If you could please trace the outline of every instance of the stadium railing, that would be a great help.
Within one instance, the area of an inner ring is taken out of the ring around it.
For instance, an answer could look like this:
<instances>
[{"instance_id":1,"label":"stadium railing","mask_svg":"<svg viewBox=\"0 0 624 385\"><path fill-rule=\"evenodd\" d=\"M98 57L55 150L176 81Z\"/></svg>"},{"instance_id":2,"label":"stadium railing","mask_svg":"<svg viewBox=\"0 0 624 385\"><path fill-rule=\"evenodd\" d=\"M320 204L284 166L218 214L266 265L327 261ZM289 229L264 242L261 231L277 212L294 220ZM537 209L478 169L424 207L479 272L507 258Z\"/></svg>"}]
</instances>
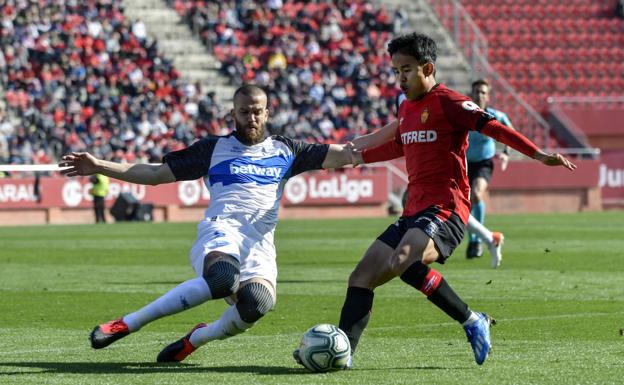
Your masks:
<instances>
[{"instance_id":1,"label":"stadium railing","mask_svg":"<svg viewBox=\"0 0 624 385\"><path fill-rule=\"evenodd\" d=\"M624 114L624 96L560 96L548 98L549 123L560 137L569 137L568 142L572 142L578 145L596 146L606 149L619 149L624 147L624 133L621 129L620 123Z\"/></svg>"},{"instance_id":2,"label":"stadium railing","mask_svg":"<svg viewBox=\"0 0 624 385\"><path fill-rule=\"evenodd\" d=\"M458 0L427 0L439 21L451 34L457 46L471 65L473 78L487 78L492 85L492 104L504 111L510 116L517 129L540 146L551 151L560 146L548 122L518 94L514 88L491 66L488 60L488 42L484 35L468 12ZM567 148L568 154L581 156L588 153L596 153L594 148Z\"/></svg>"},{"instance_id":3,"label":"stadium railing","mask_svg":"<svg viewBox=\"0 0 624 385\"><path fill-rule=\"evenodd\" d=\"M388 203L395 212L400 212L403 207L402 198L407 188L409 182L408 175L405 170L405 164L402 160L398 163L389 161L378 164L370 164L365 166L374 168L376 167L385 168L387 171Z\"/></svg>"}]
</instances>

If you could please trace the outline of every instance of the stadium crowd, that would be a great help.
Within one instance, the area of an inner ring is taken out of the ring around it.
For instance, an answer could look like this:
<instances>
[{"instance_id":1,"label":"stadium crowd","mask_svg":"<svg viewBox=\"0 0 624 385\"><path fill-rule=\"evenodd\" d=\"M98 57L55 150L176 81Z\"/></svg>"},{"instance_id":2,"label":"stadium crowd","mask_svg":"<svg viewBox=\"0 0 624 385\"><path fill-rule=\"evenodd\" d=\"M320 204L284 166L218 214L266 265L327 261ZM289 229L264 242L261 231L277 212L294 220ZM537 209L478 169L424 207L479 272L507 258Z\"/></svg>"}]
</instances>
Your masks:
<instances>
[{"instance_id":1,"label":"stadium crowd","mask_svg":"<svg viewBox=\"0 0 624 385\"><path fill-rule=\"evenodd\" d=\"M270 131L321 142L340 142L357 134L368 127L377 127L389 120L396 94L393 74L387 63L385 45L392 33L397 33L408 19L402 11L388 12L383 5L361 0L322 1L270 0L265 5L250 1L169 1L205 44L223 62L222 70L236 86L248 81L264 86L269 90L273 115Z\"/></svg>"},{"instance_id":2,"label":"stadium crowd","mask_svg":"<svg viewBox=\"0 0 624 385\"><path fill-rule=\"evenodd\" d=\"M124 17L121 0L62 1L27 2L9 0L1 2L0 57L0 76L5 102L0 108L0 163L21 164L55 162L63 152L86 150L113 161L159 161L166 152L184 147L204 132L215 132L226 126L225 118L215 119L222 109L215 104L213 96L204 94L198 85L182 83L172 63L159 54L157 42L149 38L141 21L132 22Z\"/></svg>"},{"instance_id":3,"label":"stadium crowd","mask_svg":"<svg viewBox=\"0 0 624 385\"><path fill-rule=\"evenodd\" d=\"M124 17L122 0L49 0L36 2L0 0L0 76L5 102L0 107L0 163L21 164L55 162L61 153L86 150L112 161L159 161L165 153L187 146L196 138L208 134L225 134L233 127L228 107L217 104L213 93L196 84L184 83L169 60L160 54L157 41L149 38L144 24L139 20L131 21ZM223 73L236 85L250 81L267 87L271 98L271 132L317 142L341 142L386 123L391 116L396 93L393 74L385 59L385 43L407 20L403 13L390 14L383 7L367 1L351 0L334 2L316 1L272 0L267 2L268 8L247 0L225 1L171 1L171 5L180 13L207 46L222 62Z\"/></svg>"}]
</instances>

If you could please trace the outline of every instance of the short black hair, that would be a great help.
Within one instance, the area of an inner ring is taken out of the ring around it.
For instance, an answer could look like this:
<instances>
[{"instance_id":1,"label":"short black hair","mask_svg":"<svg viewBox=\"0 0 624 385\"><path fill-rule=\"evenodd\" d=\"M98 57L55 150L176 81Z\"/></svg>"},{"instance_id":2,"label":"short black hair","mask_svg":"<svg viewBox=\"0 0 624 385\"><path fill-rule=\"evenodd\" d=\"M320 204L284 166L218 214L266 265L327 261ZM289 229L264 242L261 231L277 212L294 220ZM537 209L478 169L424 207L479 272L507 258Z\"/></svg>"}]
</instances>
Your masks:
<instances>
[{"instance_id":1,"label":"short black hair","mask_svg":"<svg viewBox=\"0 0 624 385\"><path fill-rule=\"evenodd\" d=\"M484 86L488 87L488 90L492 90L490 89L492 88L490 83L487 79L481 78L476 80L472 83L471 88L473 91L476 87L480 86Z\"/></svg>"},{"instance_id":2,"label":"short black hair","mask_svg":"<svg viewBox=\"0 0 624 385\"><path fill-rule=\"evenodd\" d=\"M428 62L436 63L437 55L437 46L434 40L428 36L423 34L414 32L414 33L397 36L388 43L388 53L392 56L397 53L411 56L417 59L419 64L424 64Z\"/></svg>"},{"instance_id":3,"label":"short black hair","mask_svg":"<svg viewBox=\"0 0 624 385\"><path fill-rule=\"evenodd\" d=\"M244 84L237 89L233 96L234 100L239 95L243 95L251 97L255 97L264 94L266 98L268 104L268 93L261 87L256 85L250 84Z\"/></svg>"}]
</instances>

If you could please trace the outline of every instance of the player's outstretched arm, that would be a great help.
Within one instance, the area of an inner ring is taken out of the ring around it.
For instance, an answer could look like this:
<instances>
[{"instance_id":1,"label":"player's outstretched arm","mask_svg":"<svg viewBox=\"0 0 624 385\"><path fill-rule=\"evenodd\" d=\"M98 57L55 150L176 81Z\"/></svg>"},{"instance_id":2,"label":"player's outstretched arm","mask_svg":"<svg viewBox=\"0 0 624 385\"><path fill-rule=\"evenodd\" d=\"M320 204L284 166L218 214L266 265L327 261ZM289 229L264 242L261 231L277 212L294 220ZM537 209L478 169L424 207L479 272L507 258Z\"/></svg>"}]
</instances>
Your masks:
<instances>
[{"instance_id":1,"label":"player's outstretched arm","mask_svg":"<svg viewBox=\"0 0 624 385\"><path fill-rule=\"evenodd\" d=\"M61 170L61 174L71 177L85 175L90 175L98 173L120 180L132 183L147 185L156 185L164 183L170 183L176 181L175 177L167 164L124 164L98 159L86 152L74 152L64 156L58 166L65 169Z\"/></svg>"},{"instance_id":2,"label":"player's outstretched arm","mask_svg":"<svg viewBox=\"0 0 624 385\"><path fill-rule=\"evenodd\" d=\"M527 138L518 132L492 119L484 125L481 130L482 133L491 137L500 142L505 144L531 158L538 160L544 164L550 166L563 166L570 170L575 170L577 166L560 154L547 154L541 150L532 142Z\"/></svg>"},{"instance_id":3,"label":"player's outstretched arm","mask_svg":"<svg viewBox=\"0 0 624 385\"><path fill-rule=\"evenodd\" d=\"M355 149L352 143L349 143L344 145L330 144L326 157L322 164L322 169L330 169L339 168L348 165L357 165L362 163L362 158L361 151Z\"/></svg>"},{"instance_id":4,"label":"player's outstretched arm","mask_svg":"<svg viewBox=\"0 0 624 385\"><path fill-rule=\"evenodd\" d=\"M532 157L537 160L548 166L563 166L570 170L574 170L578 167L562 155L558 153L550 154L545 153L539 149Z\"/></svg>"},{"instance_id":5,"label":"player's outstretched arm","mask_svg":"<svg viewBox=\"0 0 624 385\"><path fill-rule=\"evenodd\" d=\"M362 150L371 148L379 146L393 139L396 135L398 128L398 121L393 121L380 129L371 133L355 138L352 142L354 147L358 150Z\"/></svg>"}]
</instances>

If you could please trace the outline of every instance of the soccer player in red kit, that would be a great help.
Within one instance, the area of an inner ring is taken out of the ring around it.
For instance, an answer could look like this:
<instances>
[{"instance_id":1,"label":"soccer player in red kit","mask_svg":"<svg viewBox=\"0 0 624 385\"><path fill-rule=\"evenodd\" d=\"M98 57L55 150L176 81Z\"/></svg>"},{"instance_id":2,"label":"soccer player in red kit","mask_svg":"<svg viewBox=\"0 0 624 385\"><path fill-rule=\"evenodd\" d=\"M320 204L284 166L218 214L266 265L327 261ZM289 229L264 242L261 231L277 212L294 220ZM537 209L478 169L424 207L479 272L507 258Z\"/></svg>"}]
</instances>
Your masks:
<instances>
[{"instance_id":1,"label":"soccer player in red kit","mask_svg":"<svg viewBox=\"0 0 624 385\"><path fill-rule=\"evenodd\" d=\"M487 357L491 346L489 329L494 320L486 314L472 311L437 271L429 266L432 262L444 263L461 241L470 212L470 190L466 168L467 135L471 129L489 136L546 165L563 166L571 170L577 167L560 154L545 154L525 137L495 120L493 116L482 110L467 97L436 83L435 77L436 43L426 35L414 33L397 37L390 42L388 48L394 70L406 99L399 105L397 122L391 123L375 133L354 140L354 148L365 151L353 155L362 158L363 163L371 163L405 156L409 176L407 204L402 215L397 222L389 226L371 245L350 276L346 298L342 309L339 326L349 337L353 354L370 316L375 288L398 276L405 282L423 293L430 301L463 326L474 353L475 360L480 366Z\"/></svg>"}]
</instances>

